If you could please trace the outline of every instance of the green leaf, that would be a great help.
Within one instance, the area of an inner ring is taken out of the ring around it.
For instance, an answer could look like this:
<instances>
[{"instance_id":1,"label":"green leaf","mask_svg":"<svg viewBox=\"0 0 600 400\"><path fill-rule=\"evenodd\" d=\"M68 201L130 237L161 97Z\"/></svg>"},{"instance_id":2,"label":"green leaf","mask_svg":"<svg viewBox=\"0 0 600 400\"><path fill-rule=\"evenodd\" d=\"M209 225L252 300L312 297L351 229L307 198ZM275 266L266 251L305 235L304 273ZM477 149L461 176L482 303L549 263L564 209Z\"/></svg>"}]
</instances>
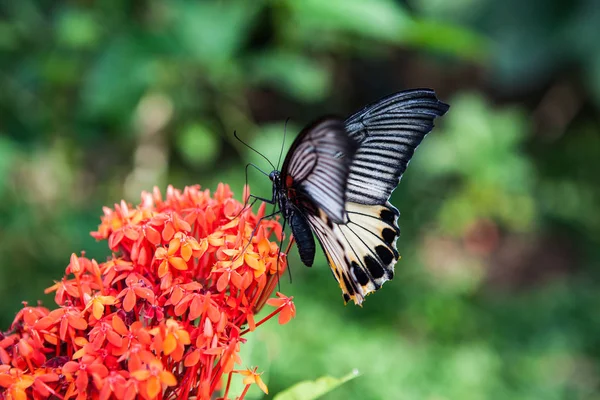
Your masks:
<instances>
[{"instance_id":1,"label":"green leaf","mask_svg":"<svg viewBox=\"0 0 600 400\"><path fill-rule=\"evenodd\" d=\"M159 64L157 59L146 52L142 38L124 36L114 41L99 57L86 79L83 90L82 98L84 102L84 110L93 115L106 115L124 117L129 116L140 98L141 94L151 86L158 83Z\"/></svg>"},{"instance_id":2,"label":"green leaf","mask_svg":"<svg viewBox=\"0 0 600 400\"><path fill-rule=\"evenodd\" d=\"M420 19L422 20L416 20L406 36L405 41L419 47L443 52L451 55L463 57L476 60L481 60L485 58L488 53L487 49L491 48L491 41L483 36L463 27L439 21Z\"/></svg>"},{"instance_id":3,"label":"green leaf","mask_svg":"<svg viewBox=\"0 0 600 400\"><path fill-rule=\"evenodd\" d=\"M243 43L248 37L248 33L253 19L259 10L258 3L237 1L228 3L212 2L179 2L175 23L175 31L185 51L195 59L201 62L208 67L216 68L225 64L242 47Z\"/></svg>"},{"instance_id":4,"label":"green leaf","mask_svg":"<svg viewBox=\"0 0 600 400\"><path fill-rule=\"evenodd\" d=\"M278 394L274 398L274 400L311 400L316 399L333 390L344 383L357 377L359 374L358 370L354 370L350 373L340 379L329 376L325 376L313 381L307 381L301 382Z\"/></svg>"},{"instance_id":5,"label":"green leaf","mask_svg":"<svg viewBox=\"0 0 600 400\"><path fill-rule=\"evenodd\" d=\"M330 73L326 66L314 60L295 53L274 51L274 52L265 53L255 58L251 64L252 70L251 78L255 79L255 83L267 83L271 85L275 88L286 92L293 97L301 101L308 102L313 102L321 100L329 93L331 85L331 78Z\"/></svg>"},{"instance_id":6,"label":"green leaf","mask_svg":"<svg viewBox=\"0 0 600 400\"><path fill-rule=\"evenodd\" d=\"M97 43L100 34L98 25L92 13L74 9L68 9L60 15L57 21L57 34L59 42L74 48L83 48L90 47Z\"/></svg>"},{"instance_id":7,"label":"green leaf","mask_svg":"<svg viewBox=\"0 0 600 400\"><path fill-rule=\"evenodd\" d=\"M321 30L326 29L351 32L366 37L395 41L399 40L409 27L411 21L405 10L396 2L389 0L373 0L369 1L357 0L332 0L328 1L312 0L290 1L286 3L292 10L299 24L307 29Z\"/></svg>"}]
</instances>

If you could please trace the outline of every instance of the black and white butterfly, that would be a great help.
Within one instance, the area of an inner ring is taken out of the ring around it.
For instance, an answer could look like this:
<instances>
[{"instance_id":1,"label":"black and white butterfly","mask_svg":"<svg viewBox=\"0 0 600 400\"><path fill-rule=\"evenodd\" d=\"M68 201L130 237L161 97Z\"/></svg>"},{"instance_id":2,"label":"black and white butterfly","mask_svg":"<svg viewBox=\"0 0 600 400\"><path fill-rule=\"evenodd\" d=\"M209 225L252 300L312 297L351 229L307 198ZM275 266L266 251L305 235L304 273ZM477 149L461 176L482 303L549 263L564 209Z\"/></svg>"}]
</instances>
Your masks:
<instances>
[{"instance_id":1,"label":"black and white butterfly","mask_svg":"<svg viewBox=\"0 0 600 400\"><path fill-rule=\"evenodd\" d=\"M398 184L416 148L433 126L434 119L445 114L450 107L439 100L431 89L416 89L396 93L366 107L344 120L331 117L323 118L306 127L293 142L285 158L281 171L276 169L268 175L273 183L273 198L269 201L276 204L293 233L302 262L308 266L313 264L316 249L313 234L317 237L336 279L340 285L345 302L352 300L359 306L366 295L377 290L394 275L394 266L399 257L396 244L399 233L397 222L399 212L388 200Z\"/></svg>"}]
</instances>

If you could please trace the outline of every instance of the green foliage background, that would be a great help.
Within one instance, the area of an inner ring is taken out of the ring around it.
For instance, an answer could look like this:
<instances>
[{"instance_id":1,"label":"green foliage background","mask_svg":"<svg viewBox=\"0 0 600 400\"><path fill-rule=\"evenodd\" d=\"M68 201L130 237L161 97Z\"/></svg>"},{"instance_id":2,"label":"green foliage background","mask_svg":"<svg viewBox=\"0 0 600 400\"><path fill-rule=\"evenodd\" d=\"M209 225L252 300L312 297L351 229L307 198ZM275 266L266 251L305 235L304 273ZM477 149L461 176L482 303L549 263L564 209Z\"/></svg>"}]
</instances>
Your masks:
<instances>
[{"instance_id":1,"label":"green foliage background","mask_svg":"<svg viewBox=\"0 0 600 400\"><path fill-rule=\"evenodd\" d=\"M392 201L401 211L400 260L395 278L361 307L345 306L322 256L311 270L303 267L295 254L291 260L294 284L282 281L282 292L295 296L299 317L287 326L269 325L247 345L244 361L260 367L273 395L298 382L328 375L340 378L357 368L361 375L326 395L325 399L600 399L600 178L600 45L600 3L596 1L391 0L137 1L22 1L0 2L0 326L8 326L23 301L52 303L42 290L63 274L71 252L82 250L99 260L107 257L106 243L97 243L87 234L97 226L102 207L125 199L136 203L142 190L197 184L214 189L221 180L241 194L246 161L269 167L232 138L234 130L271 159L277 161L285 120L290 135L319 115L335 113L343 116L389 93L412 87L431 87L452 107L419 149ZM250 173L254 193L268 195L271 183L258 173Z\"/></svg>"}]
</instances>

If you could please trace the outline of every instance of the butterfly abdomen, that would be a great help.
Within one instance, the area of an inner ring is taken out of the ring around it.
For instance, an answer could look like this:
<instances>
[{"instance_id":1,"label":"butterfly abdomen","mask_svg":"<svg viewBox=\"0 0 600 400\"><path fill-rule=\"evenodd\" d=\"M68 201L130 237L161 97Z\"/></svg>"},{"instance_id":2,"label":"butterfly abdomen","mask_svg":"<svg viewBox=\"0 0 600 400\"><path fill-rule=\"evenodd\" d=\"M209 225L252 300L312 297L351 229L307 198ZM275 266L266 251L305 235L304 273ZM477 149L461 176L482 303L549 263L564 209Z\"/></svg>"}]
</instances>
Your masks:
<instances>
[{"instance_id":1,"label":"butterfly abdomen","mask_svg":"<svg viewBox=\"0 0 600 400\"><path fill-rule=\"evenodd\" d=\"M289 219L290 226L295 239L301 260L306 266L310 267L313 265L315 254L315 243L313 235L309 225L306 219L301 214L293 213Z\"/></svg>"}]
</instances>

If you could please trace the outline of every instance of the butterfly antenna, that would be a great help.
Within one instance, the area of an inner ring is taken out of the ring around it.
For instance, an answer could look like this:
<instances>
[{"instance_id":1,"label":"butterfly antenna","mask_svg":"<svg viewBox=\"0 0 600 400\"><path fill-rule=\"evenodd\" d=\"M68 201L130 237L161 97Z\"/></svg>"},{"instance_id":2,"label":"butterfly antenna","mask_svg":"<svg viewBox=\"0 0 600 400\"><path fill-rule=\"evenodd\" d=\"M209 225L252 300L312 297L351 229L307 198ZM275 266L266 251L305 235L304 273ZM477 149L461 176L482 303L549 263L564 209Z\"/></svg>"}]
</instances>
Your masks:
<instances>
[{"instance_id":1,"label":"butterfly antenna","mask_svg":"<svg viewBox=\"0 0 600 400\"><path fill-rule=\"evenodd\" d=\"M255 149L247 143L240 139L235 130L234 132L234 137L240 142L248 148L256 153L266 160L273 169L273 170L277 169L275 167L266 156L261 153ZM256 168L260 170L259 168L255 166ZM269 174L264 174L267 175Z\"/></svg>"},{"instance_id":2,"label":"butterfly antenna","mask_svg":"<svg viewBox=\"0 0 600 400\"><path fill-rule=\"evenodd\" d=\"M247 163L245 167L245 174L244 197L244 201L242 209L240 211L234 218L238 217L245 211L251 197L253 199L250 205L250 209L259 198L248 193L246 194L246 190L248 187L248 168L251 166L263 174L268 176L268 174L257 166L251 163Z\"/></svg>"},{"instance_id":3,"label":"butterfly antenna","mask_svg":"<svg viewBox=\"0 0 600 400\"><path fill-rule=\"evenodd\" d=\"M277 164L277 166L276 170L279 170L281 160L285 144L286 135L287 131L287 125L290 119L289 117L288 117L285 122L284 127L284 134L281 148Z\"/></svg>"}]
</instances>

